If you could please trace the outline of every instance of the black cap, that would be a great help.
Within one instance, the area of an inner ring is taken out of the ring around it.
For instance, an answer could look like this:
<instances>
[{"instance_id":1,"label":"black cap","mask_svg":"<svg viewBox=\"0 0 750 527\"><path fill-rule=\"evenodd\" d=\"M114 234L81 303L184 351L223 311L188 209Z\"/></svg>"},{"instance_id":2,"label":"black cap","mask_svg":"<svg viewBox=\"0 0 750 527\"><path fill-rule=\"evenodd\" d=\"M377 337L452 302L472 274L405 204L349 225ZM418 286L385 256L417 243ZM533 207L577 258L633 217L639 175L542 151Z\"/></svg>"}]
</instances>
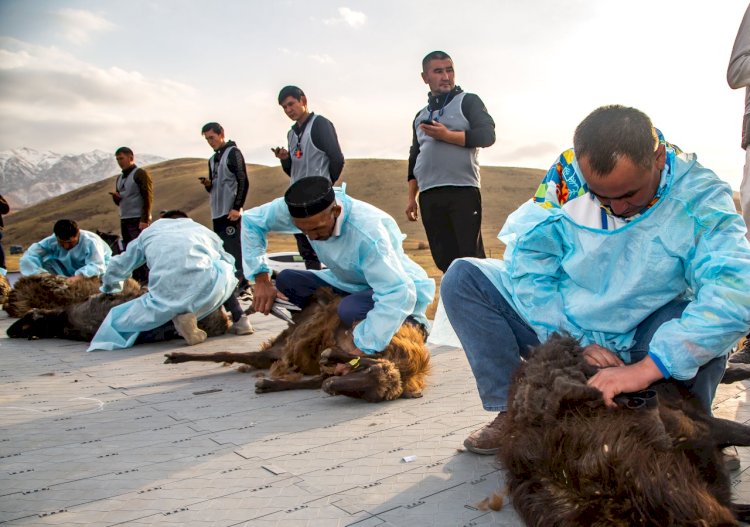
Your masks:
<instances>
[{"instance_id":1,"label":"black cap","mask_svg":"<svg viewBox=\"0 0 750 527\"><path fill-rule=\"evenodd\" d=\"M284 196L289 212L293 218L304 218L312 216L319 213L324 210L334 202L335 196L330 180L328 178L319 176L313 176L309 177L304 177L293 184L289 187Z\"/></svg>"}]
</instances>

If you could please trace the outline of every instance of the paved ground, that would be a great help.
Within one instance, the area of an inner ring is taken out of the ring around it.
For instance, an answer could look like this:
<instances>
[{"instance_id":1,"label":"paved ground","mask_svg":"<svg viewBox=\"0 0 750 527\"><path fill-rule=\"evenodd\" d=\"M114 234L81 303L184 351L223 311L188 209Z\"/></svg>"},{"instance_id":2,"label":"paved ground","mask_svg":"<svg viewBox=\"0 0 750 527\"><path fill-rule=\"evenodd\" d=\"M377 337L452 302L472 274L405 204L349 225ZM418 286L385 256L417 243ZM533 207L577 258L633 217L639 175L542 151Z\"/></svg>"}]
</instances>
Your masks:
<instances>
[{"instance_id":1,"label":"paved ground","mask_svg":"<svg viewBox=\"0 0 750 527\"><path fill-rule=\"evenodd\" d=\"M433 347L434 374L423 399L371 404L312 390L260 395L254 393L255 376L214 363L163 364L163 353L183 348L180 342L143 346L127 351L86 353L84 344L59 340L20 341L3 337L10 320L0 317L0 525L259 526L513 526L522 524L509 504L500 512L483 512L475 505L503 485L502 473L493 467L492 459L461 451L462 438L492 417L481 409L463 351L452 347ZM253 336L213 338L193 350L251 350L282 328L280 320L253 315L257 331ZM746 422L750 417L745 384L720 388L716 413ZM750 475L735 473L736 495L750 502ZM743 449L743 470L750 465L750 449Z\"/></svg>"}]
</instances>

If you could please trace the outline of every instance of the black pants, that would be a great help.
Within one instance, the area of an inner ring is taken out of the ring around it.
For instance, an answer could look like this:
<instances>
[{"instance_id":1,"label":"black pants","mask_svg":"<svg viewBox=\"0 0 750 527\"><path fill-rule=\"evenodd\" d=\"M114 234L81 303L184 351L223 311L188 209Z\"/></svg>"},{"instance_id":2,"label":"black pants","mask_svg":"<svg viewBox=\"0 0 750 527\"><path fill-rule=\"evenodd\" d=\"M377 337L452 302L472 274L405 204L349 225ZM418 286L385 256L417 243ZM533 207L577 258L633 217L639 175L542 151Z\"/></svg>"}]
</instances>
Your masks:
<instances>
[{"instance_id":1,"label":"black pants","mask_svg":"<svg viewBox=\"0 0 750 527\"><path fill-rule=\"evenodd\" d=\"M299 253L304 260L306 269L319 270L322 268L318 257L310 243L310 242L306 235L298 233L293 236L295 236Z\"/></svg>"},{"instance_id":2,"label":"black pants","mask_svg":"<svg viewBox=\"0 0 750 527\"><path fill-rule=\"evenodd\" d=\"M243 272L240 227L240 219L232 221L225 217L213 218L213 231L222 239L224 250L233 256L235 260L235 275L239 281L240 288L247 284Z\"/></svg>"},{"instance_id":3,"label":"black pants","mask_svg":"<svg viewBox=\"0 0 750 527\"><path fill-rule=\"evenodd\" d=\"M473 257L484 258L485 254L481 232L482 210L481 196L479 188L473 187L444 186L429 189L419 194L419 207L434 262L441 271L445 272L454 259L462 257Z\"/></svg>"},{"instance_id":4,"label":"black pants","mask_svg":"<svg viewBox=\"0 0 750 527\"><path fill-rule=\"evenodd\" d=\"M4 269L7 269L5 259L5 255L4 248L0 240L0 266ZM0 229L0 239L1 241L3 236L3 232L1 228Z\"/></svg>"},{"instance_id":5,"label":"black pants","mask_svg":"<svg viewBox=\"0 0 750 527\"><path fill-rule=\"evenodd\" d=\"M139 227L140 222L140 218L126 218L120 220L123 246L125 249L129 243L140 235L141 231ZM147 285L148 283L149 270L146 264L145 264L133 270L132 277L142 285Z\"/></svg>"}]
</instances>

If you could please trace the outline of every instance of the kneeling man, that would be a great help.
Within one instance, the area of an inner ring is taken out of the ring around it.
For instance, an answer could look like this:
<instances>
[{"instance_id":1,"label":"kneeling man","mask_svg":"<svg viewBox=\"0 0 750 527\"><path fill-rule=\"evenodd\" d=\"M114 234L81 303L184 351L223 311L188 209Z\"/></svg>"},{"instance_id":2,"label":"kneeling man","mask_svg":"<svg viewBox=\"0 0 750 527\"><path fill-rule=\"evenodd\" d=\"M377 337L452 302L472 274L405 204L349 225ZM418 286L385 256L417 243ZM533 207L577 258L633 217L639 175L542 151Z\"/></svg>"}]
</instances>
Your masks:
<instances>
[{"instance_id":1,"label":"kneeling man","mask_svg":"<svg viewBox=\"0 0 750 527\"><path fill-rule=\"evenodd\" d=\"M283 197L245 212L242 218L242 238L243 266L248 280L254 283L254 306L257 311L268 315L278 295L302 308L317 288L327 286L343 297L337 312L344 324L358 323L352 333L357 354L370 354L382 351L405 320L427 327L426 308L433 301L435 285L422 268L406 256L402 248L403 235L392 217L369 204L349 197L342 187L332 188L329 178L315 176L303 178L291 185ZM273 285L265 256L268 232L305 234L327 270L283 270Z\"/></svg>"},{"instance_id":2,"label":"kneeling man","mask_svg":"<svg viewBox=\"0 0 750 527\"><path fill-rule=\"evenodd\" d=\"M97 234L84 230L80 230L76 222L68 219L61 219L56 222L53 228L53 234L31 245L19 261L20 271L23 276L30 276L45 273L49 273L68 277L72 281L87 277L96 277L102 275L112 255L111 249Z\"/></svg>"},{"instance_id":3,"label":"kneeling man","mask_svg":"<svg viewBox=\"0 0 750 527\"><path fill-rule=\"evenodd\" d=\"M503 430L513 373L530 350L555 332L565 331L580 341L587 363L601 368L587 383L602 392L603 401L612 407L617 394L641 391L661 379L674 377L710 412L716 388L723 375L728 351L750 328L750 251L742 218L737 214L729 185L698 163L695 155L683 153L665 139L642 111L621 106L605 106L594 111L579 124L573 137L574 149L563 152L549 171L533 200L526 202L509 216L499 236L506 245L503 260L460 259L453 262L441 283L441 296L449 319L467 354L484 408L499 415L490 423L466 438L465 448L479 454L495 454L503 443Z\"/></svg>"},{"instance_id":4,"label":"kneeling man","mask_svg":"<svg viewBox=\"0 0 750 527\"><path fill-rule=\"evenodd\" d=\"M140 332L156 328L172 320L178 333L191 345L205 341L206 333L197 327L197 321L224 305L232 311L235 322L232 330L237 334L252 334L252 328L234 296L237 280L234 274L234 258L223 249L223 242L215 233L188 218L184 212L170 211L142 231L140 235L129 243L125 252L112 258L103 277L101 291L105 293L119 293L122 289L123 281L130 276L133 270L146 263L150 269L148 292L133 300L112 308L94 337L88 351L121 349L133 346Z\"/></svg>"}]
</instances>

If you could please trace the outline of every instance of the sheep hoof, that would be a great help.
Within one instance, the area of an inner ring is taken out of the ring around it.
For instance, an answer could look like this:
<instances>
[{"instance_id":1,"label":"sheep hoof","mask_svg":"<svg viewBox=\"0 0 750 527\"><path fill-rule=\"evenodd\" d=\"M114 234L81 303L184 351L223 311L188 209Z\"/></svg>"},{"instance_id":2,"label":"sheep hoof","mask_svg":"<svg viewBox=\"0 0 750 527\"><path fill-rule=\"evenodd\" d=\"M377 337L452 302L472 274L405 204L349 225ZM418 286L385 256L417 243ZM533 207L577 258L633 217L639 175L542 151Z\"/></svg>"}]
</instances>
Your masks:
<instances>
[{"instance_id":1,"label":"sheep hoof","mask_svg":"<svg viewBox=\"0 0 750 527\"><path fill-rule=\"evenodd\" d=\"M165 354L166 360L163 362L166 364L174 364L181 363L186 361L184 354L175 352L173 353Z\"/></svg>"},{"instance_id":2,"label":"sheep hoof","mask_svg":"<svg viewBox=\"0 0 750 527\"><path fill-rule=\"evenodd\" d=\"M419 398L423 397L423 393L420 391L416 391L414 392L403 392L400 396L400 398L408 399Z\"/></svg>"},{"instance_id":3,"label":"sheep hoof","mask_svg":"<svg viewBox=\"0 0 750 527\"><path fill-rule=\"evenodd\" d=\"M271 379L263 378L256 381L255 388L255 393L268 393L272 391L273 382Z\"/></svg>"}]
</instances>

